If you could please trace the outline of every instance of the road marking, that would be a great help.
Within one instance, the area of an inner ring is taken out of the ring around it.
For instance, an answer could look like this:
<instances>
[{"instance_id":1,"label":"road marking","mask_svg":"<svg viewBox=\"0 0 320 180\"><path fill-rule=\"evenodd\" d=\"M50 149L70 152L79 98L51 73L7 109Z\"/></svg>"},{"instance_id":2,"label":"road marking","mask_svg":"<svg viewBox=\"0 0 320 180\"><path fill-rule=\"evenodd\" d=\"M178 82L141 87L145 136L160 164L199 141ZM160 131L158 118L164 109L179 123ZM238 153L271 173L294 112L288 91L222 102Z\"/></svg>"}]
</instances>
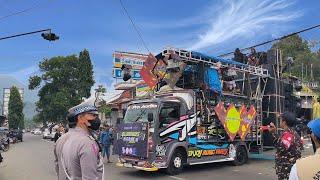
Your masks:
<instances>
[{"instance_id":1,"label":"road marking","mask_svg":"<svg viewBox=\"0 0 320 180\"><path fill-rule=\"evenodd\" d=\"M185 180L187 179L177 177L175 176L169 176L170 178L178 180Z\"/></svg>"}]
</instances>

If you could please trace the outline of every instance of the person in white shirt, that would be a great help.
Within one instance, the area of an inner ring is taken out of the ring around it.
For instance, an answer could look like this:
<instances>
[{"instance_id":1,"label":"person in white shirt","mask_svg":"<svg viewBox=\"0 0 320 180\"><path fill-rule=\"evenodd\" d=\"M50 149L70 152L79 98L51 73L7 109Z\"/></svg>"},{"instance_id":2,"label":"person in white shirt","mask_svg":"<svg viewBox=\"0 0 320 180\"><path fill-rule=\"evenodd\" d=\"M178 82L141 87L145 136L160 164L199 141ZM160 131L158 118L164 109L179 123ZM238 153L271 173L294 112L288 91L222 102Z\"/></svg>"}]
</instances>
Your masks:
<instances>
[{"instance_id":1,"label":"person in white shirt","mask_svg":"<svg viewBox=\"0 0 320 180\"><path fill-rule=\"evenodd\" d=\"M320 165L319 167L320 161L320 119L315 119L317 120L310 121L308 124L309 129L310 127L311 133L311 137L315 145L316 149L316 151L314 155L304 158L297 160L293 167L291 169L289 180L320 180Z\"/></svg>"}]
</instances>

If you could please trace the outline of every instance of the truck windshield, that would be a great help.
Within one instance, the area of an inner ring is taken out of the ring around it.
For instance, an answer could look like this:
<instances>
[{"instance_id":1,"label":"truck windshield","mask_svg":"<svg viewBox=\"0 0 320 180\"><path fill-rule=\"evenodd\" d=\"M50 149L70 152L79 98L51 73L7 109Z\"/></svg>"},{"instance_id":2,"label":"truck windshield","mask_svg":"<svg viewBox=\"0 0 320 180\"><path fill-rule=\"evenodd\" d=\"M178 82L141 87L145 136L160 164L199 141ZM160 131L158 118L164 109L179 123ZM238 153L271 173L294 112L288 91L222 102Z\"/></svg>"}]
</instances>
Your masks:
<instances>
[{"instance_id":1,"label":"truck windshield","mask_svg":"<svg viewBox=\"0 0 320 180\"><path fill-rule=\"evenodd\" d=\"M138 122L148 122L148 114L152 113L154 118L153 119L155 118L154 114L155 115L158 105L154 103L145 103L141 104L135 104L128 106L127 110L125 114L124 121L125 123Z\"/></svg>"}]
</instances>

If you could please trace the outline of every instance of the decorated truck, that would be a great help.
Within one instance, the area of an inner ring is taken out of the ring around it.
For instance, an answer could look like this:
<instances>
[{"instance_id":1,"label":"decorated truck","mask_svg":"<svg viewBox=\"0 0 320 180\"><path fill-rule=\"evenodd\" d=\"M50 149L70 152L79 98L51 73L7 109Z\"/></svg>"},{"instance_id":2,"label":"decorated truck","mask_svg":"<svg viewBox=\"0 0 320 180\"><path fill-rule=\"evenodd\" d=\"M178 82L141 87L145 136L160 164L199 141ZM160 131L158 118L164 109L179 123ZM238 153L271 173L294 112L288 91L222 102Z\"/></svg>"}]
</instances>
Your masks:
<instances>
[{"instance_id":1,"label":"decorated truck","mask_svg":"<svg viewBox=\"0 0 320 180\"><path fill-rule=\"evenodd\" d=\"M262 153L264 149L264 141L268 142L268 135L261 132L261 127L271 122L262 119L270 119L278 125L276 114L284 110L281 105L272 111L269 106L278 101L266 103L270 98L275 90L280 88L277 86L268 90L273 93L264 93L270 76L267 66L263 64L253 66L231 60L208 56L199 53L172 48L168 48L156 56L149 56L140 72L141 76L152 91L145 97L136 99L129 104L126 110L123 122L117 125L115 139L114 152L119 155L119 161L116 165L148 171L156 171L163 168L170 174L177 174L181 172L184 165L192 165L208 163L229 161L236 165L242 165L248 161L249 153ZM259 59L266 58L264 54L260 54ZM272 81L273 84L277 85L278 81ZM269 107L268 113L264 110Z\"/></svg>"}]
</instances>

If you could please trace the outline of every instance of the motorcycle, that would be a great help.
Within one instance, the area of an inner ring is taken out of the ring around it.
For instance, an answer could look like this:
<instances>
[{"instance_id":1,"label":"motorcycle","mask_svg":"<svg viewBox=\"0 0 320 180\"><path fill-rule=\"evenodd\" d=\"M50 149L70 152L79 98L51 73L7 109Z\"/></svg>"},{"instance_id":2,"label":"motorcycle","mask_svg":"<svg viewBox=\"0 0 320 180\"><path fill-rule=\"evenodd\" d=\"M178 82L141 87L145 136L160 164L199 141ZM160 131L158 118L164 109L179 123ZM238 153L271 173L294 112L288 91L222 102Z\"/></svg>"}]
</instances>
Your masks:
<instances>
[{"instance_id":1,"label":"motorcycle","mask_svg":"<svg viewBox=\"0 0 320 180\"><path fill-rule=\"evenodd\" d=\"M0 150L1 150L5 152L9 150L10 144L9 139L7 138L3 138L0 142Z\"/></svg>"}]
</instances>

